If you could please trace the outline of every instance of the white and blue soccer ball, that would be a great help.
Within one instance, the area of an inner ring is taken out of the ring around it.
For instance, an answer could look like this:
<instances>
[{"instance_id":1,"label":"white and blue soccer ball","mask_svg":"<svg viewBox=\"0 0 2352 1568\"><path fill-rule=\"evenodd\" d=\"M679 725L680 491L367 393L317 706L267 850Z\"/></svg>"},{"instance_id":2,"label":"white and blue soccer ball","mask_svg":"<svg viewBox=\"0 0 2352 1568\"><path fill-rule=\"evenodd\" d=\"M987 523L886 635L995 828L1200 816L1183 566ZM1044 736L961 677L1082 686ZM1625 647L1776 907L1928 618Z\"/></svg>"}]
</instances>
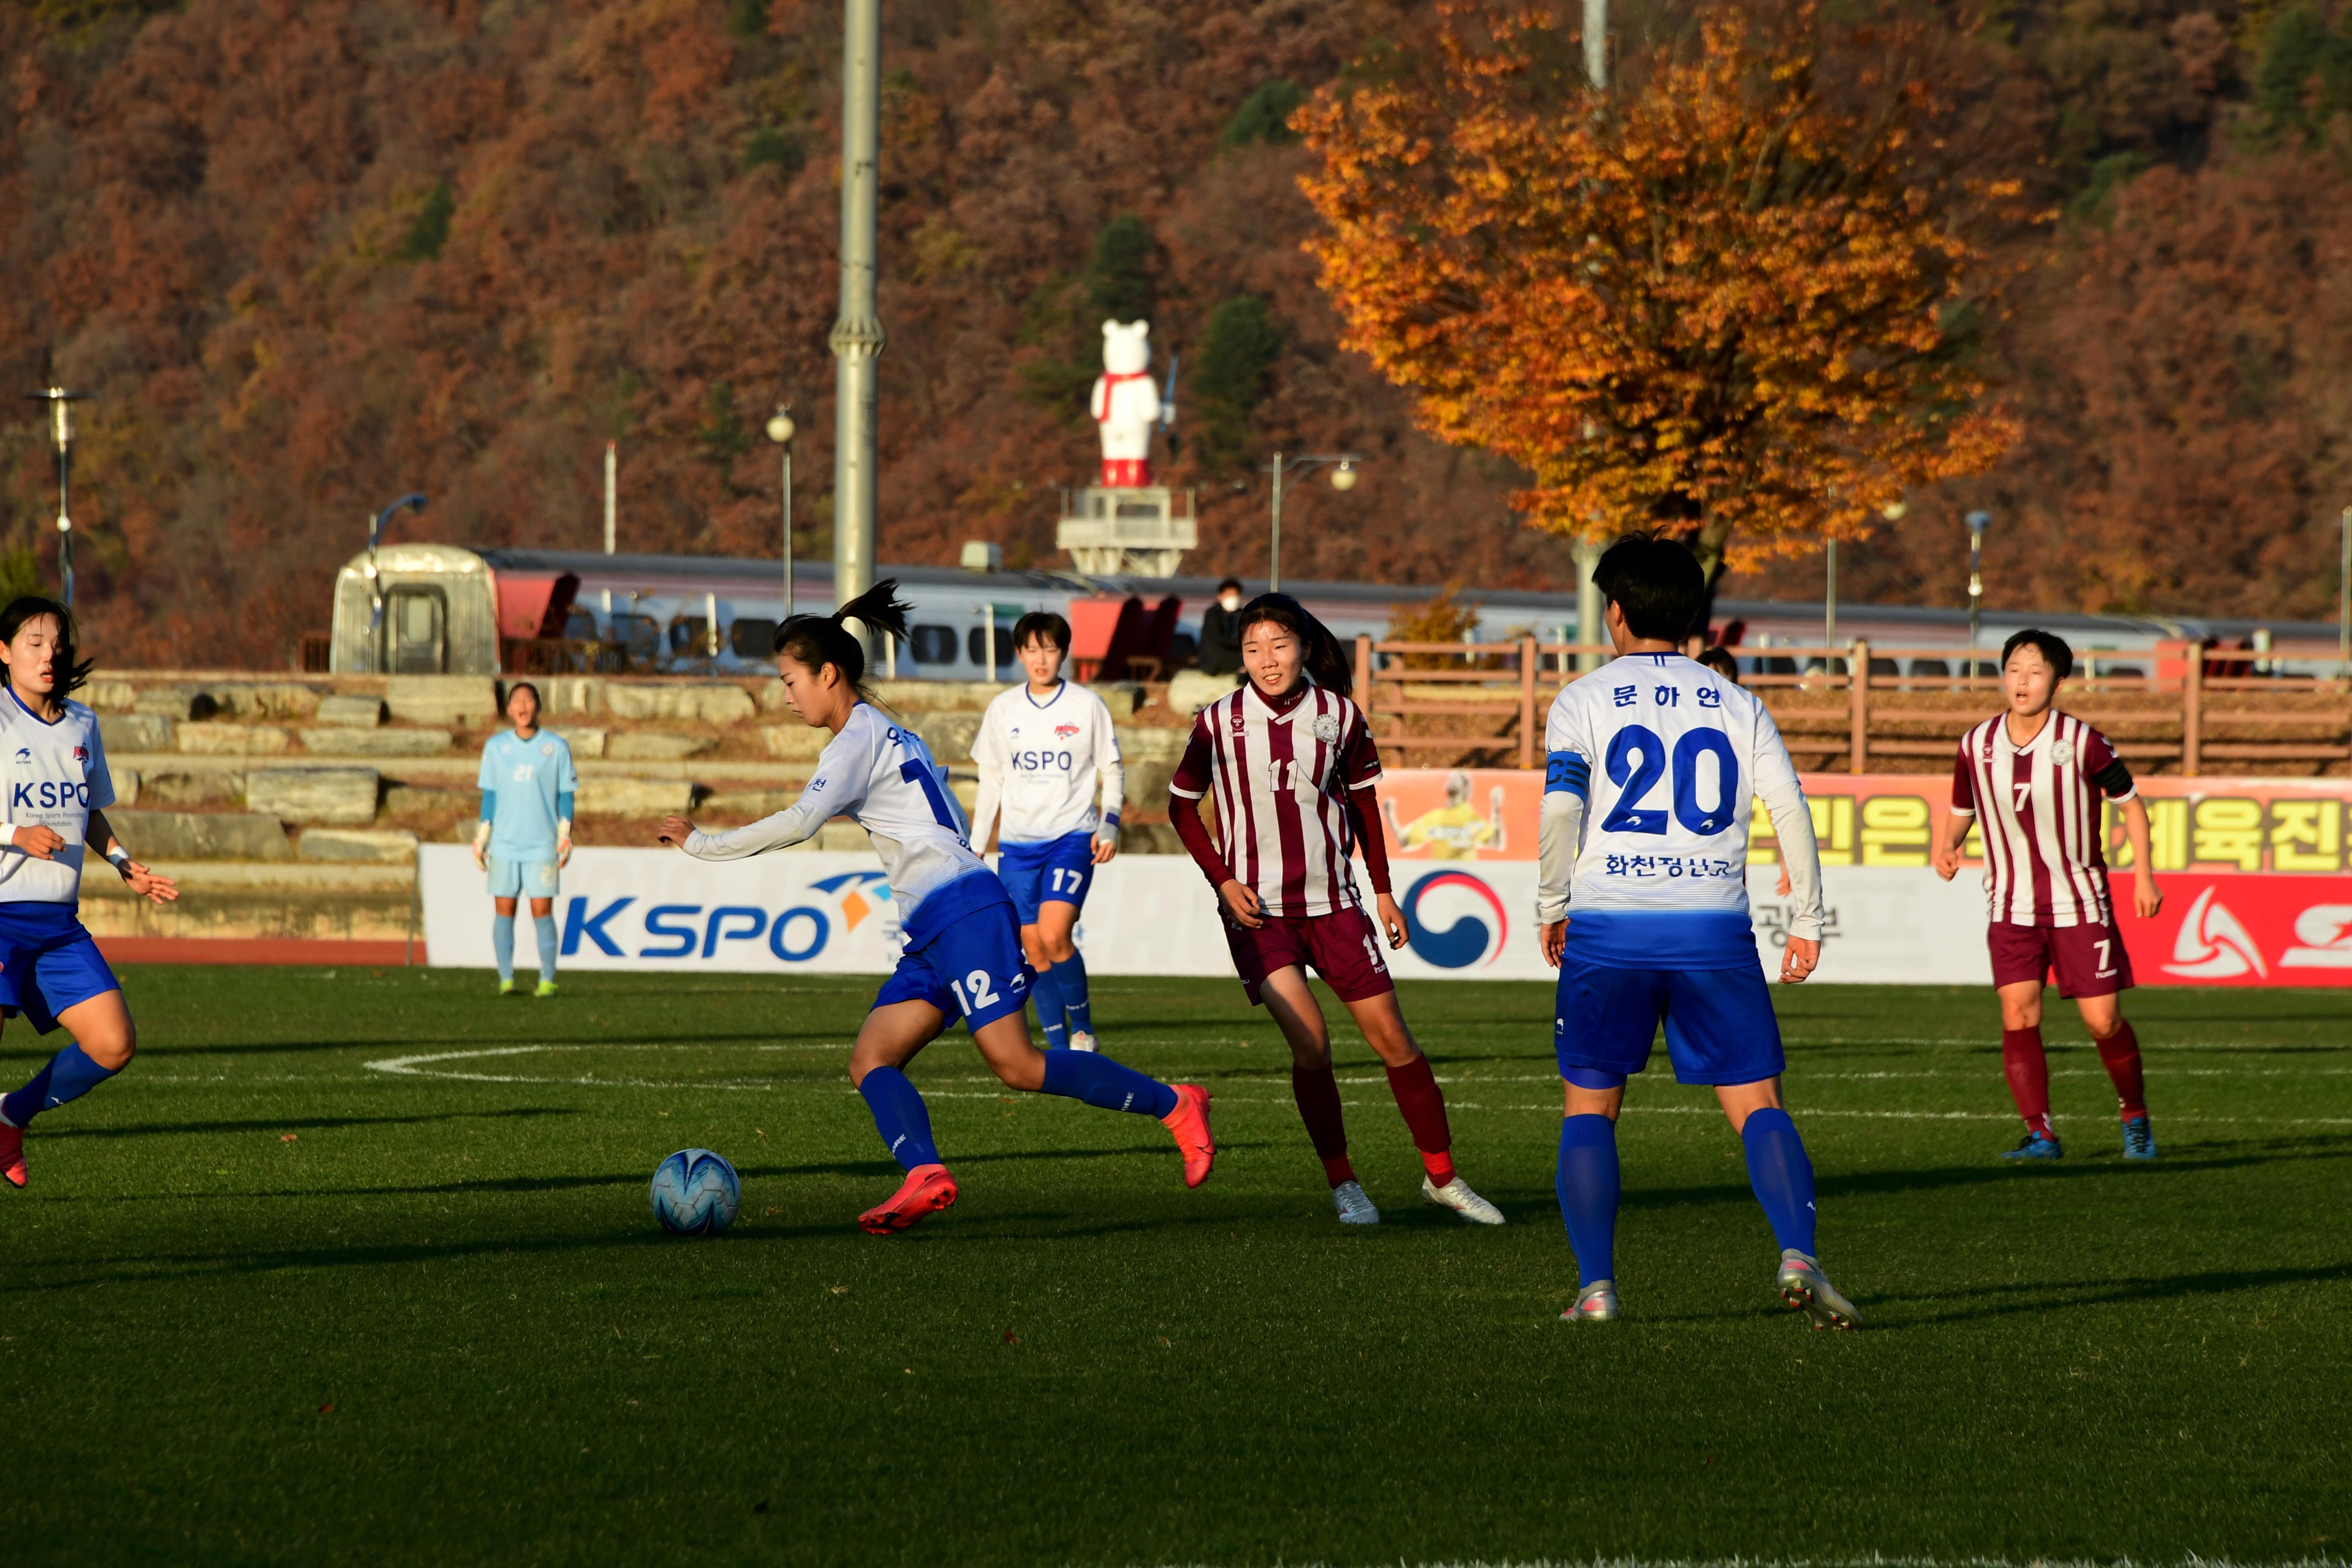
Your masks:
<instances>
[{"instance_id":1,"label":"white and blue soccer ball","mask_svg":"<svg viewBox=\"0 0 2352 1568\"><path fill-rule=\"evenodd\" d=\"M687 1149L669 1155L656 1168L650 1184L650 1201L654 1215L666 1230L683 1236L712 1235L725 1230L737 1215L740 1200L740 1180L733 1167L720 1154L703 1149Z\"/></svg>"}]
</instances>

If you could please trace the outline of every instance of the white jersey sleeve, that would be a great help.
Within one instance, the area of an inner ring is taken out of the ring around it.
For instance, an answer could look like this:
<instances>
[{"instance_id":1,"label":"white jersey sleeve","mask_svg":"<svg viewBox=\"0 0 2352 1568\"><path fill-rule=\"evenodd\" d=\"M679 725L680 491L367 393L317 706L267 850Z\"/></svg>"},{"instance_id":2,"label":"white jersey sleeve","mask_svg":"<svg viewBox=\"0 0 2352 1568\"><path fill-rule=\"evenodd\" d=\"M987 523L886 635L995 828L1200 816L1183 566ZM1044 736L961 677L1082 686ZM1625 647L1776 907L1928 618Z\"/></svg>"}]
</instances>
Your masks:
<instances>
[{"instance_id":1,"label":"white jersey sleeve","mask_svg":"<svg viewBox=\"0 0 2352 1568\"><path fill-rule=\"evenodd\" d=\"M756 824L716 834L693 832L683 847L703 860L736 859L806 841L833 817L846 816L865 826L884 866L903 925L911 925L921 902L938 889L973 872L987 874L985 863L971 849L961 809L948 788L947 777L918 733L890 722L872 706L861 703L823 753L808 786L794 805Z\"/></svg>"}]
</instances>

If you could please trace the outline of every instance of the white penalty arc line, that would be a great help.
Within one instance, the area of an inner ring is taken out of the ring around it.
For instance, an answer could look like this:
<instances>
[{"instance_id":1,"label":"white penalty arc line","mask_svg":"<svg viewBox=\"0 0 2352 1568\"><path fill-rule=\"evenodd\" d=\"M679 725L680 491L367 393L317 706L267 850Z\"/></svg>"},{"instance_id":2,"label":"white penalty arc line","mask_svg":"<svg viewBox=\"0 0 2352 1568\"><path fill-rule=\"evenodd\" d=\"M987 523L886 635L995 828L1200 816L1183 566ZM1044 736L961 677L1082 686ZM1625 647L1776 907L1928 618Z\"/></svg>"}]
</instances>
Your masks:
<instances>
[{"instance_id":1,"label":"white penalty arc line","mask_svg":"<svg viewBox=\"0 0 2352 1568\"><path fill-rule=\"evenodd\" d=\"M652 1051L726 1048L675 1046L531 1046L418 1054L362 1063L368 1069L394 1075L446 1080L528 1085L698 1089L767 1092L799 1089L825 1090L836 1086L809 1081L671 1080L588 1076L564 1078L426 1069L435 1064L545 1053L618 1050ZM2010 1113L1996 1111L1874 1110L1807 1108L1797 1113L1806 1119L1844 1119L1940 1121L2006 1121L2015 1120ZM2168 1114L2167 1122L2332 1126L2352 1125L2352 1118L2294 1118L2221 1116L2185 1112ZM1710 1106L1651 1106L1628 1103L1622 1113L1720 1116L1720 1109ZM1494 1104L1460 1100L1451 1109L1559 1113L1558 1103ZM1018 1099L1019 1091L956 1090L936 1088L925 1090L925 1099ZM1221 1103L1290 1105L1287 1097L1218 1094L1213 1098ZM774 1052L810 1052L846 1048L835 1046L762 1046L733 1048ZM945 1081L985 1082L975 1076ZM855 1095L854 1088L835 1090Z\"/></svg>"}]
</instances>

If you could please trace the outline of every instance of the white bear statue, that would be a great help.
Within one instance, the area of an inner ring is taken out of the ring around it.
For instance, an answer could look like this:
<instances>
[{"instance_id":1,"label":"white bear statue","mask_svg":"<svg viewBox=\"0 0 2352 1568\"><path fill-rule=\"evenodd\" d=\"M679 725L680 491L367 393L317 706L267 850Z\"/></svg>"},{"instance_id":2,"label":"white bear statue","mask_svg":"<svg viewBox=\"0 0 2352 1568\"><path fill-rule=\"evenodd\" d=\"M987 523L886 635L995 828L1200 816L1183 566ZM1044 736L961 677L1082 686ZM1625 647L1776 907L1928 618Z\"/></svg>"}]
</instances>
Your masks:
<instances>
[{"instance_id":1,"label":"white bear statue","mask_svg":"<svg viewBox=\"0 0 2352 1568\"><path fill-rule=\"evenodd\" d=\"M1150 359L1148 320L1124 324L1108 319L1103 324L1105 373L1094 383L1090 406L1100 431L1103 488L1136 488L1149 485L1151 431L1163 412L1158 390L1147 371Z\"/></svg>"}]
</instances>

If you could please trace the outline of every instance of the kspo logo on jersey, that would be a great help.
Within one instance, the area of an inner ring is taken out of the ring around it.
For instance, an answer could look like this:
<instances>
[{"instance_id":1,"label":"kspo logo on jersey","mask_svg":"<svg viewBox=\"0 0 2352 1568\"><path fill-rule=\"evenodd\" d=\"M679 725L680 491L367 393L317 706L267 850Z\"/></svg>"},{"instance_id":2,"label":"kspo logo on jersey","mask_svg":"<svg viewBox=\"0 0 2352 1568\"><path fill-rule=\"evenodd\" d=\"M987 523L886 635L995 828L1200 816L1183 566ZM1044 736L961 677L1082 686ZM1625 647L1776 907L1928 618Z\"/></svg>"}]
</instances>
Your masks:
<instances>
[{"instance_id":1,"label":"kspo logo on jersey","mask_svg":"<svg viewBox=\"0 0 2352 1568\"><path fill-rule=\"evenodd\" d=\"M1507 921L1502 900L1484 880L1466 872L1447 868L1424 874L1409 888L1401 904L1411 951L1423 961L1442 969L1464 969L1478 964L1492 965L1502 956L1507 937Z\"/></svg>"},{"instance_id":2,"label":"kspo logo on jersey","mask_svg":"<svg viewBox=\"0 0 2352 1568\"><path fill-rule=\"evenodd\" d=\"M59 809L74 807L87 807L89 804L89 784L86 782L58 781L43 781L37 783L19 783L12 785L9 797L12 809Z\"/></svg>"},{"instance_id":3,"label":"kspo logo on jersey","mask_svg":"<svg viewBox=\"0 0 2352 1568\"><path fill-rule=\"evenodd\" d=\"M644 909L639 923L643 940L633 953L625 943L631 940L625 916L638 901L635 895L610 899L593 910L591 898L576 895L568 900L560 950L562 956L575 956L586 942L611 958L706 961L743 951L725 944L762 943L773 958L784 963L805 963L822 953L837 931L846 934L881 913L893 900L885 872L861 869L820 879L807 885L821 901L798 903L776 911L756 905L661 904Z\"/></svg>"},{"instance_id":4,"label":"kspo logo on jersey","mask_svg":"<svg viewBox=\"0 0 2352 1568\"><path fill-rule=\"evenodd\" d=\"M1017 770L1026 772L1038 772L1055 769L1067 773L1074 768L1074 755L1070 751L1028 750L1013 752L1010 755L1011 765Z\"/></svg>"}]
</instances>

